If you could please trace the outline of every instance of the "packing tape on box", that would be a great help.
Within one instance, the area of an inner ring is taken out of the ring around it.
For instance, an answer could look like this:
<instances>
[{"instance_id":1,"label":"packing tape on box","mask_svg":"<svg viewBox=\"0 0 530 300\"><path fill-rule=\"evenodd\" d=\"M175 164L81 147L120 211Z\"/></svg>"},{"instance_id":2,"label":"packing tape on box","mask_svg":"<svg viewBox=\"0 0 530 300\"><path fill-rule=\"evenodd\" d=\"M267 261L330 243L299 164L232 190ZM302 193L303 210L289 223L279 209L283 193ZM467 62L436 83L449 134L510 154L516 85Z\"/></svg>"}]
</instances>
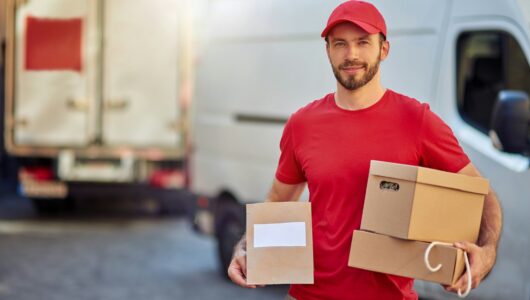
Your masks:
<instances>
[{"instance_id":1,"label":"packing tape on box","mask_svg":"<svg viewBox=\"0 0 530 300\"><path fill-rule=\"evenodd\" d=\"M437 272L443 267L440 263L436 267L432 267L429 261L429 255L433 247L440 245L445 246L452 246L454 244L441 242L433 241L427 248L424 254L424 262L429 271L433 272ZM464 251L464 257L466 269L467 279L467 285L466 290L463 294L459 288L458 290L458 295L460 298L464 298L470 293L472 285L471 270L468 256L466 251Z\"/></svg>"}]
</instances>

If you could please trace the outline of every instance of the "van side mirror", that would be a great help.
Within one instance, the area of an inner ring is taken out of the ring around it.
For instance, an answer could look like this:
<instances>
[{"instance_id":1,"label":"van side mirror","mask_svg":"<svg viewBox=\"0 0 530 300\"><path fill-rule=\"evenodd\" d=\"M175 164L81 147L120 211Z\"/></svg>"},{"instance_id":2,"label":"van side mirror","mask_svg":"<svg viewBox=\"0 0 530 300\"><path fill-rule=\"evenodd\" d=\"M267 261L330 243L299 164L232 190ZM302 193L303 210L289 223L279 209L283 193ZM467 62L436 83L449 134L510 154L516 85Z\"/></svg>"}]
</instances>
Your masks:
<instances>
[{"instance_id":1,"label":"van side mirror","mask_svg":"<svg viewBox=\"0 0 530 300\"><path fill-rule=\"evenodd\" d=\"M530 151L530 101L528 96L525 92L509 90L505 90L499 92L496 104L493 111L491 129L489 134L494 146L498 149L505 152L529 155Z\"/></svg>"}]
</instances>

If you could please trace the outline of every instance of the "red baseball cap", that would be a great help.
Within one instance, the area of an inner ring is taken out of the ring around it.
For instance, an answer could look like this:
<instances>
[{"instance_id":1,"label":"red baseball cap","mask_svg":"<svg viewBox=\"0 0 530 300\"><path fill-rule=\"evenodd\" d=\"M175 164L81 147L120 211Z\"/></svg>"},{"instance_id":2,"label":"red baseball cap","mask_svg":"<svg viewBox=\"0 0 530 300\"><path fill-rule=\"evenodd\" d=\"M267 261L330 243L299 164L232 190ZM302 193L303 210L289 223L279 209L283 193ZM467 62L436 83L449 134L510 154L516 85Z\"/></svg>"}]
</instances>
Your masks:
<instances>
[{"instance_id":1,"label":"red baseball cap","mask_svg":"<svg viewBox=\"0 0 530 300\"><path fill-rule=\"evenodd\" d=\"M337 6L328 19L327 25L320 37L327 37L331 29L339 23L348 22L355 24L370 34L381 33L386 37L387 35L387 31L385 21L383 17L376 7L370 3L356 0L349 0Z\"/></svg>"}]
</instances>

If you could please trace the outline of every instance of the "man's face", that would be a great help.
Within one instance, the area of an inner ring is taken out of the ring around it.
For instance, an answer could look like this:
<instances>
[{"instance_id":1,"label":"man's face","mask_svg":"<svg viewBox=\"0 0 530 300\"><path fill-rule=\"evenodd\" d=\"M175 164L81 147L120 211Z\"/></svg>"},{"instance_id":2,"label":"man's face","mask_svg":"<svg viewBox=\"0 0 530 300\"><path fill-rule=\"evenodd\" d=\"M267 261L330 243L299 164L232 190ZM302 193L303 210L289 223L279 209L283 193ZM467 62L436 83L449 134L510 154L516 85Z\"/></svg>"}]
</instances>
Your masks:
<instances>
[{"instance_id":1,"label":"man's face","mask_svg":"<svg viewBox=\"0 0 530 300\"><path fill-rule=\"evenodd\" d=\"M387 56L388 50L388 42L380 40L379 34L369 34L354 24L348 23L341 23L334 27L328 36L327 51L334 74L338 82L345 88L349 90L355 90L365 85L373 79L378 72L380 63Z\"/></svg>"}]
</instances>

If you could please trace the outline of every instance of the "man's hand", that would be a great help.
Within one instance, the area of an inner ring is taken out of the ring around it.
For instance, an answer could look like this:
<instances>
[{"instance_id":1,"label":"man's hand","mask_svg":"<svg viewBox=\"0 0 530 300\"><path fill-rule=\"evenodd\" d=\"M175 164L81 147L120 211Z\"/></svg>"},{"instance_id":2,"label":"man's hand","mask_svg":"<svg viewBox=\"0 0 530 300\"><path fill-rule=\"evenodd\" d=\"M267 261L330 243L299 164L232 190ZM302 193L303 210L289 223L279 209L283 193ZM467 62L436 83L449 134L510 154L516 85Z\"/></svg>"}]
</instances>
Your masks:
<instances>
[{"instance_id":1,"label":"man's hand","mask_svg":"<svg viewBox=\"0 0 530 300\"><path fill-rule=\"evenodd\" d=\"M472 280L471 288L477 288L481 282L491 270L495 264L497 247L499 241L502 225L502 212L500 204L494 191L490 188L489 193L485 196L483 212L477 245L469 242L460 242L453 244L457 247L462 249L467 252L470 262L470 269L465 272L470 272ZM457 292L459 288L461 293L465 292L467 285L467 274L464 274L453 286L445 286L446 291ZM471 163L468 164L457 173L470 176L481 176L475 166Z\"/></svg>"},{"instance_id":2,"label":"man's hand","mask_svg":"<svg viewBox=\"0 0 530 300\"><path fill-rule=\"evenodd\" d=\"M249 288L264 287L264 285L248 285L246 282L246 235L245 234L239 243L235 246L234 253L227 272L230 279L235 283L242 287ZM292 184L285 184L276 179L274 179L271 189L265 202L295 201L298 200L306 185L306 183Z\"/></svg>"},{"instance_id":3,"label":"man's hand","mask_svg":"<svg viewBox=\"0 0 530 300\"><path fill-rule=\"evenodd\" d=\"M244 246L245 240L243 239L236 245L232 259L227 271L230 279L235 283L242 287L247 288L256 288L256 285L248 285L246 282L246 251Z\"/></svg>"},{"instance_id":4,"label":"man's hand","mask_svg":"<svg viewBox=\"0 0 530 300\"><path fill-rule=\"evenodd\" d=\"M472 285L470 286L474 289L478 287L481 282L494 266L496 255L496 250L494 246L488 246L481 247L475 244L466 241L455 243L455 247L459 248L467 252L469 258L471 270L466 270L466 273L471 272ZM463 274L455 284L451 286L445 286L445 290L456 293L459 289L463 293L467 287L467 274Z\"/></svg>"}]
</instances>

